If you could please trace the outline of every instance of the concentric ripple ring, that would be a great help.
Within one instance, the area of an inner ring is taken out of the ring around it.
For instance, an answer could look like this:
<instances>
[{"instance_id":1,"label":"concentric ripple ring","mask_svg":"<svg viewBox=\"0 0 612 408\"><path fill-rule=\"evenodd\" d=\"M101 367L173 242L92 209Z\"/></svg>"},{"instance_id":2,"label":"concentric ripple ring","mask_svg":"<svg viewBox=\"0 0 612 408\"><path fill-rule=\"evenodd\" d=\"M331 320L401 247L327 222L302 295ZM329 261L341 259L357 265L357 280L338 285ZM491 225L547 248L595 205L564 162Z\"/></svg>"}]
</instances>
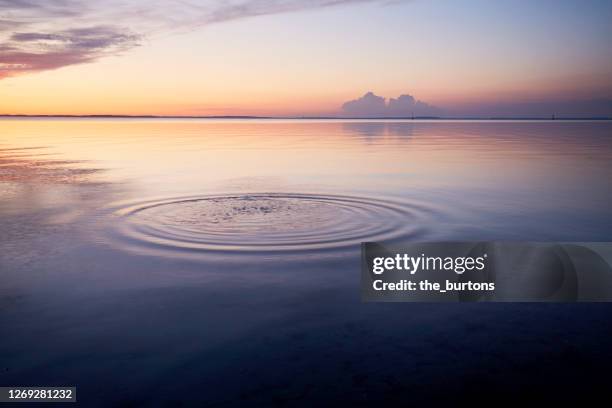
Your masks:
<instances>
[{"instance_id":1,"label":"concentric ripple ring","mask_svg":"<svg viewBox=\"0 0 612 408\"><path fill-rule=\"evenodd\" d=\"M386 241L401 237L410 237L419 233L418 220L426 210L418 206L378 199L336 195L280 193L252 193L174 198L147 202L120 209L114 213L120 217L119 230L122 236L131 242L145 247L181 251L208 251L263 252L330 250L345 248L359 248L359 243L367 241Z\"/></svg>"}]
</instances>

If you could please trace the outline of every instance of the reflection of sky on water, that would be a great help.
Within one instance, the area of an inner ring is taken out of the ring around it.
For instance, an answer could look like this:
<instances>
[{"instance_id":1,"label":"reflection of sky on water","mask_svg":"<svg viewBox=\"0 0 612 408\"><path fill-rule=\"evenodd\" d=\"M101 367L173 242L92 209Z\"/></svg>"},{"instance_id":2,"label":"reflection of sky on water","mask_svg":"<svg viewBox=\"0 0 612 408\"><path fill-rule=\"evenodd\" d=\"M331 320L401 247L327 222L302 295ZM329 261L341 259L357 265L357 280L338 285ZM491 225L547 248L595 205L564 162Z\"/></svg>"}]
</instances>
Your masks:
<instances>
[{"instance_id":1,"label":"reflection of sky on water","mask_svg":"<svg viewBox=\"0 0 612 408\"><path fill-rule=\"evenodd\" d=\"M612 362L612 352L607 344L609 308L605 305L393 305L359 303L359 258L348 254L321 258L315 248L298 255L287 250L259 256L181 257L173 251L140 253L123 250L125 236L108 234L124 221L115 212L151 201L231 193L243 198L217 201L213 207L190 203L187 214L179 206L159 207L142 219L163 225L162 234L178 225L191 235L210 225L199 217L203 211L212 211L224 232L239 239L280 217L272 238L325 235L330 220L339 215L343 225L333 224L343 239L352 222L370 220L362 232L383 225L388 212L370 208L372 204L400 204L413 239L609 240L612 225L610 180L612 151L608 122L473 122L107 121L0 121L0 247L0 316L6 336L0 341L0 382L8 384L78 385L80 401L101 397L100 407L115 403L152 404L146 393L154 389L169 404L180 400L271 405L276 401L299 405L308 400L391 401L411 389L415 402L439 387L449 375L483 382L494 368L508 373L509 382L522 383L516 372L540 372L539 384L544 391L568 384L559 371L602 367ZM293 202L242 204L248 193L316 194L317 200L336 195L359 197L359 205L335 207L326 202ZM288 213L294 207L303 212L296 218L317 227L314 232L302 225L294 231ZM225 201L231 204L229 216L222 212Z\"/></svg>"},{"instance_id":2,"label":"reflection of sky on water","mask_svg":"<svg viewBox=\"0 0 612 408\"><path fill-rule=\"evenodd\" d=\"M411 123L401 122L360 121L354 121L352 122L347 122L343 124L343 128L349 133L358 136L362 135L366 140L373 138L385 136L404 137L409 138L412 134L413 125Z\"/></svg>"}]
</instances>

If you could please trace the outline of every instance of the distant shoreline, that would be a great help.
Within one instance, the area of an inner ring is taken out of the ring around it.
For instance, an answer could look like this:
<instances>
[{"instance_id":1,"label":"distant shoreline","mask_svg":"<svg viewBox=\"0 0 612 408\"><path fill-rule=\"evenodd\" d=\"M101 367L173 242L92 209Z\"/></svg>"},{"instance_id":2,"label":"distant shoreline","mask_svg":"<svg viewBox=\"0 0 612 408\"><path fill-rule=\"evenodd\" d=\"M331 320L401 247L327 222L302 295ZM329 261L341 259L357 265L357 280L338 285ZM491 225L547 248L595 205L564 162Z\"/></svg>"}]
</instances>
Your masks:
<instances>
[{"instance_id":1,"label":"distant shoreline","mask_svg":"<svg viewBox=\"0 0 612 408\"><path fill-rule=\"evenodd\" d=\"M523 117L519 116L515 117L433 117L426 116L416 117L354 117L332 116L259 116L237 115L211 116L173 115L37 115L15 114L0 114L0 119L5 118L28 118L88 119L217 119L278 120L403 120L431 120L448 121L463 120L467 121L474 120L487 120L510 121L514 120L557 121L607 121L612 120L612 117Z\"/></svg>"}]
</instances>

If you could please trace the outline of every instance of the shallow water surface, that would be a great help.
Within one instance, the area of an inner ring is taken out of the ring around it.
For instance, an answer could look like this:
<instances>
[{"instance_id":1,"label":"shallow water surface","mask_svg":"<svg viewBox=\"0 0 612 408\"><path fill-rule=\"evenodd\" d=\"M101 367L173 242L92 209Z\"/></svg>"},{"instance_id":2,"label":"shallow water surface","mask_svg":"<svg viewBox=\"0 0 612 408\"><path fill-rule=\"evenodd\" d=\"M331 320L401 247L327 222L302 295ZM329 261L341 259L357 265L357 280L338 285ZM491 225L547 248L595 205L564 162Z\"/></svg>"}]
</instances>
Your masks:
<instances>
[{"instance_id":1,"label":"shallow water surface","mask_svg":"<svg viewBox=\"0 0 612 408\"><path fill-rule=\"evenodd\" d=\"M575 369L612 362L610 347L606 344L610 307L603 305L471 305L361 304L359 297L359 243L363 241L457 240L606 241L612 239L612 123L602 121L413 121L0 119L0 320L5 334L0 341L0 384L78 385L79 400L102 406L120 403L138 405L176 404L187 401L233 405L240 402L270 406L339 399L356 402L389 400L409 389L416 400L427 395L449 375L471 376L477 381L488 376L491 366L510 370L542 369L535 361L549 361L541 377L542 389L560 384L559 361L569 361Z\"/></svg>"}]
</instances>

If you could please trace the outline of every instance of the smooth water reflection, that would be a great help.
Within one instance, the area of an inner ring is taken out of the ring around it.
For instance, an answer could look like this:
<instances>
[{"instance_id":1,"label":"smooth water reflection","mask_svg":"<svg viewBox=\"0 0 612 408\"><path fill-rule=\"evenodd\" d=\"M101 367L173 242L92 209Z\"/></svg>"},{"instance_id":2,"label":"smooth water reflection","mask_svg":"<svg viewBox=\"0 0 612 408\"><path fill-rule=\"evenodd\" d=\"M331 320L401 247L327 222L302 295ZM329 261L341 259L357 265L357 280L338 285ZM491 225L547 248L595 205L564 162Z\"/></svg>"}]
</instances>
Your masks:
<instances>
[{"instance_id":1,"label":"smooth water reflection","mask_svg":"<svg viewBox=\"0 0 612 408\"><path fill-rule=\"evenodd\" d=\"M546 389L570 386L560 372L612 364L608 305L468 305L362 304L359 299L359 242L363 240L610 240L612 236L612 141L611 122L270 121L236 120L0 120L0 322L6 334L0 341L0 384L78 385L80 400L92 405L172 405L195 401L203 404L308 405L314 401L374 402L399 400L409 390L415 402L440 389L452 375L490 382L491 366L510 373L540 370L539 384ZM506 383L523 381L509 374Z\"/></svg>"},{"instance_id":2,"label":"smooth water reflection","mask_svg":"<svg viewBox=\"0 0 612 408\"><path fill-rule=\"evenodd\" d=\"M612 196L609 180L612 172L609 164L612 153L609 122L453 122L315 121L147 120L5 120L0 122L0 144L2 159L28 159L26 166L2 164L4 184L37 179L42 184L54 184L58 178L86 175L95 167L95 181L120 185L123 190L118 201L147 203L152 200L179 200L185 197L240 193L334 194L404 202L409 206L416 202L437 213L435 219L422 220L433 238L476 237L482 232L488 238L551 240L559 239L588 240L607 239L611 220L608 209ZM61 164L65 172L42 172L45 160Z\"/></svg>"}]
</instances>

